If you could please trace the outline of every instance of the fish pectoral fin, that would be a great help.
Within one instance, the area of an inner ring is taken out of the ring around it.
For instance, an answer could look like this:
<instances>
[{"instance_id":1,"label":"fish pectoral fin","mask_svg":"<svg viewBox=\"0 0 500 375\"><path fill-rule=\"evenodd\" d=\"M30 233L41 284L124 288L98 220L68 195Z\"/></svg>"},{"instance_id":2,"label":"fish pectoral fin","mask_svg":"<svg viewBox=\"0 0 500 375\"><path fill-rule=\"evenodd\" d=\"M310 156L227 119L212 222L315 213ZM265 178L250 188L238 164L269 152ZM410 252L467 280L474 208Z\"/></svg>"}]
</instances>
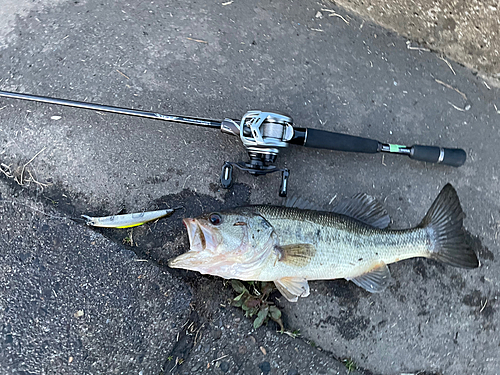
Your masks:
<instances>
[{"instance_id":1,"label":"fish pectoral fin","mask_svg":"<svg viewBox=\"0 0 500 375\"><path fill-rule=\"evenodd\" d=\"M306 266L310 261L316 252L315 246L308 244L301 244L294 244L282 246L277 247L281 254L279 261L286 263L286 264L301 267Z\"/></svg>"},{"instance_id":2,"label":"fish pectoral fin","mask_svg":"<svg viewBox=\"0 0 500 375\"><path fill-rule=\"evenodd\" d=\"M377 293L381 292L386 288L390 281L391 276L389 269L385 263L381 262L367 272L357 277L348 279L371 293Z\"/></svg>"},{"instance_id":3,"label":"fish pectoral fin","mask_svg":"<svg viewBox=\"0 0 500 375\"><path fill-rule=\"evenodd\" d=\"M351 217L368 225L378 228L383 229L387 228L390 222L390 218L386 210L379 201L378 201L373 197L364 193L359 193L350 198L341 199L331 210L333 212Z\"/></svg>"},{"instance_id":4,"label":"fish pectoral fin","mask_svg":"<svg viewBox=\"0 0 500 375\"><path fill-rule=\"evenodd\" d=\"M309 285L306 279L297 277L285 277L274 281L277 288L286 299L290 302L297 302L298 297L307 297L310 293Z\"/></svg>"}]
</instances>

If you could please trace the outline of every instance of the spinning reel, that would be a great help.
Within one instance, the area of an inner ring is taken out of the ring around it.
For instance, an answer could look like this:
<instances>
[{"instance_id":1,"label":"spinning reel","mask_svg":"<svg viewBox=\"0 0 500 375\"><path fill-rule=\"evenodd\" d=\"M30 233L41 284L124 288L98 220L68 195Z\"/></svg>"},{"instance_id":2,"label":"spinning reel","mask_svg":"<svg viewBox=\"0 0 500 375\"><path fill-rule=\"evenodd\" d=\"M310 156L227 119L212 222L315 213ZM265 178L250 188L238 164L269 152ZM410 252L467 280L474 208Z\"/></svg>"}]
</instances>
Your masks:
<instances>
[{"instance_id":1,"label":"spinning reel","mask_svg":"<svg viewBox=\"0 0 500 375\"><path fill-rule=\"evenodd\" d=\"M221 129L223 133L239 136L251 159L247 162L226 162L223 167L220 179L224 188L229 188L233 181L233 167L257 176L275 172L282 172L279 196L286 196L287 192L289 173L288 169L279 169L274 164L280 148L293 144L309 147L349 152L370 153L383 152L406 155L413 159L426 162L439 163L456 167L463 165L466 159L466 152L462 149L416 145L409 147L404 145L383 143L372 139L308 128L300 128L294 127L292 118L286 115L273 112L264 112L255 110L247 112L240 121L230 119L216 120L187 116L168 115L157 113L76 101L4 91L0 91L0 97L28 100L46 103L148 118L166 121Z\"/></svg>"}]
</instances>

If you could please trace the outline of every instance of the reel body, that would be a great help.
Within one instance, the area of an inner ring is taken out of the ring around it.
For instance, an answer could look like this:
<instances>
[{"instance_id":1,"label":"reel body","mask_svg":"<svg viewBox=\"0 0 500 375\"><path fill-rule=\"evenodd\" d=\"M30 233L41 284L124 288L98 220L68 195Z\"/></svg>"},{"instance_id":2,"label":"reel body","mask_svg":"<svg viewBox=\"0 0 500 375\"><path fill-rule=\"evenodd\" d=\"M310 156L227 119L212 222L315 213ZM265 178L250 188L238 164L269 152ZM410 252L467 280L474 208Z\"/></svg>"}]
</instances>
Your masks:
<instances>
[{"instance_id":1,"label":"reel body","mask_svg":"<svg viewBox=\"0 0 500 375\"><path fill-rule=\"evenodd\" d=\"M238 125L234 120L228 119L224 120L221 127L222 131L236 135L239 135L242 142L248 153L250 160L247 162L226 162L222 169L221 178L221 183L224 188L228 188L232 185L233 179L233 167L251 174L257 176L275 172L282 172L281 184L279 194L286 197L289 173L288 169L279 169L274 164L280 148L287 147L294 135L293 122L292 117L278 113L253 110L247 112Z\"/></svg>"}]
</instances>

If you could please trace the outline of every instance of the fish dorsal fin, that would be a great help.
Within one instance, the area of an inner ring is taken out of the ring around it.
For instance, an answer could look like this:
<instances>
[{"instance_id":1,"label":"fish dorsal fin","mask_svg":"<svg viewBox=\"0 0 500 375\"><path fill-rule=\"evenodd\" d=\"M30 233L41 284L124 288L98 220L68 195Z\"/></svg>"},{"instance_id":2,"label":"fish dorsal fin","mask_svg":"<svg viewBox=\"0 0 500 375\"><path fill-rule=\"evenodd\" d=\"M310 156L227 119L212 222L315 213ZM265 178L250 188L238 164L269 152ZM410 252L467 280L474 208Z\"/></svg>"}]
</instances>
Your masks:
<instances>
[{"instance_id":1,"label":"fish dorsal fin","mask_svg":"<svg viewBox=\"0 0 500 375\"><path fill-rule=\"evenodd\" d=\"M316 205L315 204L300 196L294 196L286 199L285 204L284 202L285 207L295 208L307 210L316 210L318 209Z\"/></svg>"},{"instance_id":2,"label":"fish dorsal fin","mask_svg":"<svg viewBox=\"0 0 500 375\"><path fill-rule=\"evenodd\" d=\"M387 228L390 222L390 218L385 208L373 197L364 193L359 193L350 198L345 198L338 202L331 210L333 212L351 217L368 225L378 228L383 229Z\"/></svg>"},{"instance_id":3,"label":"fish dorsal fin","mask_svg":"<svg viewBox=\"0 0 500 375\"><path fill-rule=\"evenodd\" d=\"M290 244L292 245L279 246L277 248L281 255L279 261L288 264L288 265L302 267L307 265L310 261L316 252L316 248L310 244Z\"/></svg>"},{"instance_id":4,"label":"fish dorsal fin","mask_svg":"<svg viewBox=\"0 0 500 375\"><path fill-rule=\"evenodd\" d=\"M284 277L274 281L277 288L286 299L290 302L297 302L298 297L307 297L310 293L309 285L306 279L298 277Z\"/></svg>"},{"instance_id":5,"label":"fish dorsal fin","mask_svg":"<svg viewBox=\"0 0 500 375\"><path fill-rule=\"evenodd\" d=\"M363 288L371 293L378 293L383 291L387 286L389 282L391 277L390 272L387 266L384 262L379 262L376 266L372 268L367 272L361 275L354 278L349 279L357 285Z\"/></svg>"}]
</instances>

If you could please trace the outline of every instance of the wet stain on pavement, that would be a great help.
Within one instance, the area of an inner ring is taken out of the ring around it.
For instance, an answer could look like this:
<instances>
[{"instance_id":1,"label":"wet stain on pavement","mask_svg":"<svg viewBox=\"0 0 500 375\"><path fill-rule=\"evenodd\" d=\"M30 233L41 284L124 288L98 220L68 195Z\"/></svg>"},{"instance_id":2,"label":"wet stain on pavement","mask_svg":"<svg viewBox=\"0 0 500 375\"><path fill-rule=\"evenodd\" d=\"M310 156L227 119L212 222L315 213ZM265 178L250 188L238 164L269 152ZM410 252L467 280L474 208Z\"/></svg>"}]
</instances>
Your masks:
<instances>
[{"instance_id":1,"label":"wet stain on pavement","mask_svg":"<svg viewBox=\"0 0 500 375\"><path fill-rule=\"evenodd\" d=\"M360 334L368 329L370 320L366 317L358 316L350 311L345 310L340 312L338 316L328 316L325 320L320 320L317 326L326 326L327 325L336 326L337 330L341 337L347 340L353 340L357 338Z\"/></svg>"},{"instance_id":2,"label":"wet stain on pavement","mask_svg":"<svg viewBox=\"0 0 500 375\"><path fill-rule=\"evenodd\" d=\"M365 293L365 291L358 287L353 283L349 281L342 279L338 279L336 280L320 282L318 284L319 287L317 291L321 292L324 294L329 293L333 295L336 302L341 306L346 306L354 308L358 305L361 295ZM321 289L322 283L324 288L323 293ZM366 294L369 295L368 291Z\"/></svg>"},{"instance_id":3,"label":"wet stain on pavement","mask_svg":"<svg viewBox=\"0 0 500 375\"><path fill-rule=\"evenodd\" d=\"M462 302L466 305L470 307L475 308L472 313L482 317L488 320L491 320L496 310L493 306L496 302L496 298L489 298L481 293L481 291L476 289L471 292L463 297Z\"/></svg>"},{"instance_id":4,"label":"wet stain on pavement","mask_svg":"<svg viewBox=\"0 0 500 375\"><path fill-rule=\"evenodd\" d=\"M483 246L481 241L478 236L473 235L467 232L466 233L466 241L469 246L473 249L478 256L480 260L480 261L485 260L494 261L495 258L493 252L492 252L485 246Z\"/></svg>"}]
</instances>

